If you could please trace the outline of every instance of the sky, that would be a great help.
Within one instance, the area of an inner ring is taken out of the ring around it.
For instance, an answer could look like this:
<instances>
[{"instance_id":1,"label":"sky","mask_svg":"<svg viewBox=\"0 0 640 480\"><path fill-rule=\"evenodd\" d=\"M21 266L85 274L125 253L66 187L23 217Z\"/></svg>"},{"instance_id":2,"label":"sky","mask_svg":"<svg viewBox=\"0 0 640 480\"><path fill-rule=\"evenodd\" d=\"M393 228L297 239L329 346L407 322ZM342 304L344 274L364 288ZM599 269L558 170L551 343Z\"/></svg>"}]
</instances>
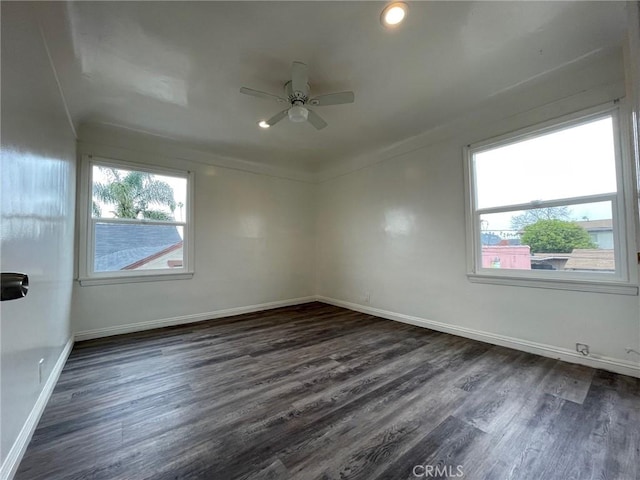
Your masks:
<instances>
[{"instance_id":1,"label":"sky","mask_svg":"<svg viewBox=\"0 0 640 480\"><path fill-rule=\"evenodd\" d=\"M533 138L475 153L474 162L476 177L478 209L526 203L533 201L558 199L616 192L615 153L612 118L607 117ZM611 202L606 202L570 206L572 220L611 219ZM484 216L488 230L509 230L511 217L524 212L510 212Z\"/></svg>"}]
</instances>

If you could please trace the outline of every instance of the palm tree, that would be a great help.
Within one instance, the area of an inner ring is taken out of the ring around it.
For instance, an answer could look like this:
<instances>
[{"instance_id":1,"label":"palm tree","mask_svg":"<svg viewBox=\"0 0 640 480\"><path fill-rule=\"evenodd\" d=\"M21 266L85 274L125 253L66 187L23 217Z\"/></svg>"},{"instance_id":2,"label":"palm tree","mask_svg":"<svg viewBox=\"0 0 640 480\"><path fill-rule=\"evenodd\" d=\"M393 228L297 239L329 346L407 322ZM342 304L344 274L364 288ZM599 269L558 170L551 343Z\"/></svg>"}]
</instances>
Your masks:
<instances>
[{"instance_id":1,"label":"palm tree","mask_svg":"<svg viewBox=\"0 0 640 480\"><path fill-rule=\"evenodd\" d=\"M123 176L121 171L115 168L100 168L107 176L109 181L105 183L93 183L93 197L104 203L115 205L115 211L112 212L116 218L141 218L157 220L172 220L173 216L164 211L152 208L152 206L167 206L173 214L176 207L173 189L167 182L155 180L151 174L145 172L129 171ZM98 205L94 201L93 214L100 214Z\"/></svg>"}]
</instances>

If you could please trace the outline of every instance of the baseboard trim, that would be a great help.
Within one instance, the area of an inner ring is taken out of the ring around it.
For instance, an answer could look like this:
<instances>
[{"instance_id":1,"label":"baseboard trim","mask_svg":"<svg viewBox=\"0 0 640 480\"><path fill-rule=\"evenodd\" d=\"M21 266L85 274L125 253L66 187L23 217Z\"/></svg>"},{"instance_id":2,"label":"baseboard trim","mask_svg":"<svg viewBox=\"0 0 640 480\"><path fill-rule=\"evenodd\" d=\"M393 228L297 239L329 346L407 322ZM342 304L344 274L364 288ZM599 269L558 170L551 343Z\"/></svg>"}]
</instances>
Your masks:
<instances>
[{"instance_id":1,"label":"baseboard trim","mask_svg":"<svg viewBox=\"0 0 640 480\"><path fill-rule=\"evenodd\" d=\"M74 337L71 336L59 356L46 382L18 436L8 454L0 469L0 480L12 480L24 455L57 382L74 344Z\"/></svg>"},{"instance_id":2,"label":"baseboard trim","mask_svg":"<svg viewBox=\"0 0 640 480\"><path fill-rule=\"evenodd\" d=\"M210 312L172 317L130 324L76 332L74 337L76 341L80 341L147 330L190 323L260 311L312 302L316 300L316 296L308 296L253 305L220 310Z\"/></svg>"},{"instance_id":3,"label":"baseboard trim","mask_svg":"<svg viewBox=\"0 0 640 480\"><path fill-rule=\"evenodd\" d=\"M587 357L567 349L554 346L491 333L483 331L461 327L385 310L322 296L316 296L317 301L384 318L476 340L492 344L511 348L547 357L552 358L635 377L640 378L640 364L603 356L591 355Z\"/></svg>"}]
</instances>

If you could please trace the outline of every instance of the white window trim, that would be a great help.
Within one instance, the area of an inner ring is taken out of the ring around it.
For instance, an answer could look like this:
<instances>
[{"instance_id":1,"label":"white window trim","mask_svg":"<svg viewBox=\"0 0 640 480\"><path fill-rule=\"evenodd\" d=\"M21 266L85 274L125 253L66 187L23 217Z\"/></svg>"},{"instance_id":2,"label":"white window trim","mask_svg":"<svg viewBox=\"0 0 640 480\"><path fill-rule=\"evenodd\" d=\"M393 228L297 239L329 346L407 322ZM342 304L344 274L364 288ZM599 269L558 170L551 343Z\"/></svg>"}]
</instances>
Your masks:
<instances>
[{"instance_id":1,"label":"white window trim","mask_svg":"<svg viewBox=\"0 0 640 480\"><path fill-rule=\"evenodd\" d=\"M78 261L78 280L81 286L85 286L190 279L194 274L194 232L193 223L194 189L193 172L181 170L176 170L154 165L136 163L84 154L82 158L79 185L79 238ZM175 222L144 220L114 219L100 219L109 223L126 223L182 226L186 240L183 244L184 263L182 268L107 272L93 272L94 231L93 226L97 220L92 218L91 204L92 200L92 173L94 165L146 172L155 174L181 177L187 179L187 202L184 222Z\"/></svg>"},{"instance_id":2,"label":"white window trim","mask_svg":"<svg viewBox=\"0 0 640 480\"><path fill-rule=\"evenodd\" d=\"M628 245L632 245L633 240L625 226L629 220L627 192L631 190L625 180L630 173L625 161L627 150L627 133L618 101L602 106L598 106L469 145L464 148L464 159L467 255L467 278L474 283L484 283L535 288L543 288L632 295L638 295L637 280L630 278L630 261ZM480 209L476 209L475 173L473 167L473 156L475 152L494 146L501 146L535 137L545 133L582 124L606 116L611 116L613 120L617 192L608 194L586 196ZM583 203L590 203L596 201L612 201L612 209L616 273L610 274L563 272L549 273L543 270L505 270L485 268L481 266L480 224L479 219L481 214Z\"/></svg>"}]
</instances>

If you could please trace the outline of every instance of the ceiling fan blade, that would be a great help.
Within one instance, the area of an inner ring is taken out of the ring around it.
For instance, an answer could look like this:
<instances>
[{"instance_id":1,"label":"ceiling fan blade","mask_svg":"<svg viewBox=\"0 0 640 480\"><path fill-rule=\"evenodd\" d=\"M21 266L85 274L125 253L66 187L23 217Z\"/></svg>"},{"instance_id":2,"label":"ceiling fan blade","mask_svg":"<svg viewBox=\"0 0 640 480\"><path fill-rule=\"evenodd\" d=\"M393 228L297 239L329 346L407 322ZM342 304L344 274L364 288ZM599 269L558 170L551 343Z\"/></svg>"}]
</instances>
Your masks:
<instances>
[{"instance_id":1,"label":"ceiling fan blade","mask_svg":"<svg viewBox=\"0 0 640 480\"><path fill-rule=\"evenodd\" d=\"M293 91L305 92L308 81L308 74L307 65L303 63L294 61L292 64L292 68L291 72L292 82L291 86Z\"/></svg>"},{"instance_id":2,"label":"ceiling fan blade","mask_svg":"<svg viewBox=\"0 0 640 480\"><path fill-rule=\"evenodd\" d=\"M274 100L280 103L287 102L287 100L279 96L264 92L251 89L244 87L240 87L240 93L260 98Z\"/></svg>"},{"instance_id":3,"label":"ceiling fan blade","mask_svg":"<svg viewBox=\"0 0 640 480\"><path fill-rule=\"evenodd\" d=\"M324 95L319 96L309 100L309 104L316 106L320 106L335 105L353 103L355 99L354 92L350 91L346 91L348 92L343 92Z\"/></svg>"},{"instance_id":4,"label":"ceiling fan blade","mask_svg":"<svg viewBox=\"0 0 640 480\"><path fill-rule=\"evenodd\" d=\"M269 126L273 126L285 117L287 116L288 109L280 112L275 115L266 121L266 122Z\"/></svg>"},{"instance_id":5,"label":"ceiling fan blade","mask_svg":"<svg viewBox=\"0 0 640 480\"><path fill-rule=\"evenodd\" d=\"M316 129L320 130L324 128L328 125L320 116L313 111L312 110L308 110L308 122L312 124Z\"/></svg>"}]
</instances>

